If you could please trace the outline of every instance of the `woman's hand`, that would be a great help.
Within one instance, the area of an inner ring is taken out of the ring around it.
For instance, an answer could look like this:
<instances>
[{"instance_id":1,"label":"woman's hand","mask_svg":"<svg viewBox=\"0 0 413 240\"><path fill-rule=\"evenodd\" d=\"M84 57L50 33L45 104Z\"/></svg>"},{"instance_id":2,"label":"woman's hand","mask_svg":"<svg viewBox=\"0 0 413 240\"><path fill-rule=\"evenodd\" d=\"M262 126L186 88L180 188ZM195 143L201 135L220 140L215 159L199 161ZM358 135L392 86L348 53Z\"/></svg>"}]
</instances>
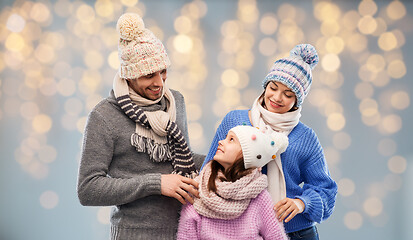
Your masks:
<instances>
[{"instance_id":1,"label":"woman's hand","mask_svg":"<svg viewBox=\"0 0 413 240\"><path fill-rule=\"evenodd\" d=\"M274 211L276 212L276 215L280 222L284 220L285 218L285 222L288 222L299 213L303 212L305 206L302 200L298 199L284 198L285 199L279 201L274 207Z\"/></svg>"},{"instance_id":2,"label":"woman's hand","mask_svg":"<svg viewBox=\"0 0 413 240\"><path fill-rule=\"evenodd\" d=\"M190 193L194 196L199 197L198 188L198 182L192 179L175 174L168 174L166 175L161 175L161 195L167 196L175 198L183 204L186 204L186 200L192 204L193 204L194 200L188 193Z\"/></svg>"}]
</instances>

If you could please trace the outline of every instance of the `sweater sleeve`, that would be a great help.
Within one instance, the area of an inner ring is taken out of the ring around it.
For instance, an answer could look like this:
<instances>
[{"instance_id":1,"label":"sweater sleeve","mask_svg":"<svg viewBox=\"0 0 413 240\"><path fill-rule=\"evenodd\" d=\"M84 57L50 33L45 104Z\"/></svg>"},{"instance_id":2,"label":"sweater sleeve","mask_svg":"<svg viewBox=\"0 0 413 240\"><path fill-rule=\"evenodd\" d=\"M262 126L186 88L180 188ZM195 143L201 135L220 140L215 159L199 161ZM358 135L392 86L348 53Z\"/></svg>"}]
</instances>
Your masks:
<instances>
[{"instance_id":1,"label":"sweater sleeve","mask_svg":"<svg viewBox=\"0 0 413 240\"><path fill-rule=\"evenodd\" d=\"M195 210L192 204L186 203L182 208L178 227L177 236L177 240L189 240L200 239L200 235L198 233L198 222L200 218L198 214Z\"/></svg>"},{"instance_id":2,"label":"sweater sleeve","mask_svg":"<svg viewBox=\"0 0 413 240\"><path fill-rule=\"evenodd\" d=\"M286 234L283 226L277 219L275 213L273 209L273 205L270 194L266 189L258 196L260 203L260 208L257 215L259 219L259 232L263 239L272 239L289 240Z\"/></svg>"},{"instance_id":3,"label":"sweater sleeve","mask_svg":"<svg viewBox=\"0 0 413 240\"><path fill-rule=\"evenodd\" d=\"M115 143L110 128L101 114L94 110L89 115L86 126L83 140L82 153L80 163L78 176L77 193L81 204L87 206L105 206L126 204L135 200L141 198L154 194L161 194L161 174L144 174L138 175L132 178L113 178L108 176L108 170L112 160Z\"/></svg>"},{"instance_id":4,"label":"sweater sleeve","mask_svg":"<svg viewBox=\"0 0 413 240\"><path fill-rule=\"evenodd\" d=\"M330 175L321 145L315 133L311 129L311 134L309 137L309 142L313 144L306 149L313 149L306 162L307 164L303 168L304 170L302 175L304 183L303 188L303 193L299 196L295 196L304 202L305 206L303 213L306 218L319 223L331 216L334 209L337 192L337 185Z\"/></svg>"}]
</instances>

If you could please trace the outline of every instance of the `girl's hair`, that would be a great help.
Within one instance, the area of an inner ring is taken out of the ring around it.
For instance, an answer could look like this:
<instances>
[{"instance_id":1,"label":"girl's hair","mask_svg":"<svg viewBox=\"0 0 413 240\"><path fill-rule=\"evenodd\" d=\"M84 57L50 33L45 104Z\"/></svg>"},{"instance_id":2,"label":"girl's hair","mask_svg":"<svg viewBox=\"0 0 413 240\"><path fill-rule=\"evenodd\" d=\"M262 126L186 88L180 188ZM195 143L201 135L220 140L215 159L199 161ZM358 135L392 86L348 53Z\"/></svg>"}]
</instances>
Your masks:
<instances>
[{"instance_id":1,"label":"girl's hair","mask_svg":"<svg viewBox=\"0 0 413 240\"><path fill-rule=\"evenodd\" d=\"M266 90L266 88L270 82L275 82L273 81L269 81L265 87L264 90L260 96L260 99L264 97ZM288 112L292 112L298 109L298 107L296 107L297 103L297 98L296 101L294 105ZM263 101L261 105L266 109L265 102Z\"/></svg>"},{"instance_id":2,"label":"girl's hair","mask_svg":"<svg viewBox=\"0 0 413 240\"><path fill-rule=\"evenodd\" d=\"M224 176L225 177L220 177L221 182L222 181L229 181L234 182L239 179L249 174L252 170L251 168L247 169L246 170L244 164L244 160L241 156L241 158L236 160L232 166L230 167L225 171L225 169L220 163L215 160L212 160L211 167L211 174L207 186L209 191L216 192L217 190L216 186L215 181L218 175L219 171L223 172Z\"/></svg>"}]
</instances>

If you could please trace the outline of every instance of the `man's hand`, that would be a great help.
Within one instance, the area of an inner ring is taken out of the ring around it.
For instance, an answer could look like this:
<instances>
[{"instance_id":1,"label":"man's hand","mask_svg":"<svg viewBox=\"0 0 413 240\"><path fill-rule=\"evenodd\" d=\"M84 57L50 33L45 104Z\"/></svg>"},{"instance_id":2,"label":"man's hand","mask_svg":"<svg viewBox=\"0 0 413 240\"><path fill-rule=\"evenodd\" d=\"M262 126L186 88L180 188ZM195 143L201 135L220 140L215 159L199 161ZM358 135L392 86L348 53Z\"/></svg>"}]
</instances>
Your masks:
<instances>
[{"instance_id":1,"label":"man's hand","mask_svg":"<svg viewBox=\"0 0 413 240\"><path fill-rule=\"evenodd\" d=\"M284 198L285 199L279 201L274 207L274 209L276 213L276 215L280 222L284 220L285 218L285 222L288 222L299 213L303 212L305 206L302 200L298 199Z\"/></svg>"},{"instance_id":2,"label":"man's hand","mask_svg":"<svg viewBox=\"0 0 413 240\"><path fill-rule=\"evenodd\" d=\"M194 203L193 198L187 193L189 192L194 196L199 197L198 188L198 184L195 180L188 178L175 174L169 174L165 175L161 175L161 195L167 196L175 198L183 204L185 204L186 200L192 204Z\"/></svg>"}]
</instances>

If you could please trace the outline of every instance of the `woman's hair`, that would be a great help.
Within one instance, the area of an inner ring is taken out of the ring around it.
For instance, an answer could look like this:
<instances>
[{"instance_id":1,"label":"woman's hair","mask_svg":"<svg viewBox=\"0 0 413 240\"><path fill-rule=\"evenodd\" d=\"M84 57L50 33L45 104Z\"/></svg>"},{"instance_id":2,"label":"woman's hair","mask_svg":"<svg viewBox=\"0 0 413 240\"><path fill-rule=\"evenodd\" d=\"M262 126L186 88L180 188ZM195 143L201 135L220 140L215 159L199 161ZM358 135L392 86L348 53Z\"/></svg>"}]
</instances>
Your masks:
<instances>
[{"instance_id":1,"label":"woman's hair","mask_svg":"<svg viewBox=\"0 0 413 240\"><path fill-rule=\"evenodd\" d=\"M249 174L252 170L251 168L247 169L245 169L244 163L244 159L241 157L234 162L234 164L225 171L225 169L220 163L215 160L212 160L211 165L211 174L207 186L209 191L216 192L217 190L216 186L215 181L218 176L219 171L223 172L224 176L219 177L221 181L227 181L234 182L239 179Z\"/></svg>"},{"instance_id":2,"label":"woman's hair","mask_svg":"<svg viewBox=\"0 0 413 240\"><path fill-rule=\"evenodd\" d=\"M294 105L288 112L292 112L298 109L298 107L296 107L297 103L297 98L296 101ZM260 100L262 97L263 99L266 91L266 89L267 85L268 87L269 82L268 82L265 88L264 89L264 90L260 96ZM266 109L267 109L265 105L265 101L262 101L262 105L261 103L262 107L264 107Z\"/></svg>"}]
</instances>

